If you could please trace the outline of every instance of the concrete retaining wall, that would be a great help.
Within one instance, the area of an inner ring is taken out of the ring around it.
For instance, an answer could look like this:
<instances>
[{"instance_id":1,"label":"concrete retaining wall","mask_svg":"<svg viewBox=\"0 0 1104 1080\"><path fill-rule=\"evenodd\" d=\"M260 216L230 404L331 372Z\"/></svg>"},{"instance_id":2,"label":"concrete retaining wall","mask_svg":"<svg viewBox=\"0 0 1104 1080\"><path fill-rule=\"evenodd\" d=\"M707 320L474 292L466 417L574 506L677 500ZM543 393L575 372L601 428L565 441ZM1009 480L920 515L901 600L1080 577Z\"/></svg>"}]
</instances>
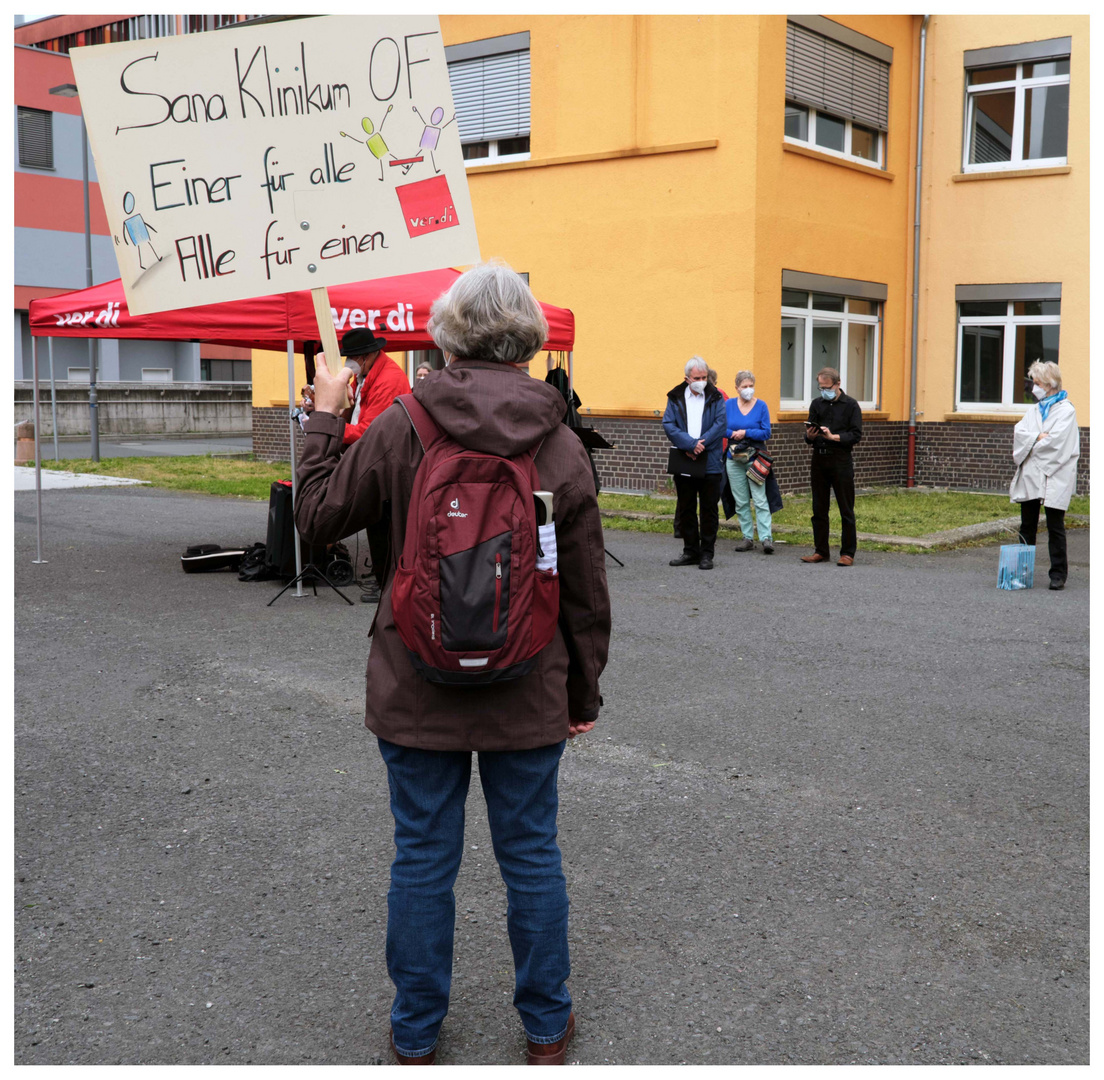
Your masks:
<instances>
[{"instance_id":1,"label":"concrete retaining wall","mask_svg":"<svg viewBox=\"0 0 1104 1080\"><path fill-rule=\"evenodd\" d=\"M251 433L252 395L250 384L210 383L161 383L120 382L97 384L99 432L101 436L174 434L247 435ZM57 385L58 436L89 435L88 384L66 384ZM14 421L33 419L33 384L29 381L16 381L15 387ZM49 382L40 382L40 438L53 437Z\"/></svg>"}]
</instances>

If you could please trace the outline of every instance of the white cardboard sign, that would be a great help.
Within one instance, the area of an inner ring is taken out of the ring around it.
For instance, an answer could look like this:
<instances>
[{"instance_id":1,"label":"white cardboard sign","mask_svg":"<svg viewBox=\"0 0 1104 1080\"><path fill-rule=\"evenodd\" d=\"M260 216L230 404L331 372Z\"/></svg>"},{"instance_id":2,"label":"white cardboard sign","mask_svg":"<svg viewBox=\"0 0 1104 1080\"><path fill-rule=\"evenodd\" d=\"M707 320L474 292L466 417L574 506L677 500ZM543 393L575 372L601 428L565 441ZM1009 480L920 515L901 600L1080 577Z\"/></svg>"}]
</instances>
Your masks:
<instances>
[{"instance_id":1,"label":"white cardboard sign","mask_svg":"<svg viewBox=\"0 0 1104 1080\"><path fill-rule=\"evenodd\" d=\"M129 310L139 314L469 264L480 257L438 19L427 15L306 18L197 34L74 49L71 56Z\"/></svg>"}]
</instances>

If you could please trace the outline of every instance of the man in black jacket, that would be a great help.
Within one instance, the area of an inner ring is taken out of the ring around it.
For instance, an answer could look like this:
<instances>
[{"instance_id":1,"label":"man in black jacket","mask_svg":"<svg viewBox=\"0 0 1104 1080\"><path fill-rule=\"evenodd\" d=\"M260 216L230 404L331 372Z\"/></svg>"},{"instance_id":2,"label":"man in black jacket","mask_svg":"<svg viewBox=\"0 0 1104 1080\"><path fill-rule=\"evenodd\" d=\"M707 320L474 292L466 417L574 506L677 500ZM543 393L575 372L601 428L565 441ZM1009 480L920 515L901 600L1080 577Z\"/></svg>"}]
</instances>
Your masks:
<instances>
[{"instance_id":1,"label":"man in black jacket","mask_svg":"<svg viewBox=\"0 0 1104 1080\"><path fill-rule=\"evenodd\" d=\"M811 402L804 440L813 447L811 462L812 522L815 553L802 557L804 563L830 562L829 541L829 515L830 491L834 491L841 518L842 532L839 566L852 566L856 552L857 539L854 503L855 496L852 448L862 438L862 415L858 402L841 391L839 371L826 366L817 375L819 395Z\"/></svg>"}]
</instances>

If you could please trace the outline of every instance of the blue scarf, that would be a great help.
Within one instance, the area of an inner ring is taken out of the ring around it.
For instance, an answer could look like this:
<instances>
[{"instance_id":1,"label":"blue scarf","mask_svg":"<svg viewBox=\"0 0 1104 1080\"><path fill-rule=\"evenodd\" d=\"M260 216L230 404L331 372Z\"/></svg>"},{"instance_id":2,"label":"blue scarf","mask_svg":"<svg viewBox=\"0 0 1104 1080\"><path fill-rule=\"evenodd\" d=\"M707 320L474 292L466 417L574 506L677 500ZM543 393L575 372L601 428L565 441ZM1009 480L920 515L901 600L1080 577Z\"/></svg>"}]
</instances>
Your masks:
<instances>
[{"instance_id":1,"label":"blue scarf","mask_svg":"<svg viewBox=\"0 0 1104 1080\"><path fill-rule=\"evenodd\" d=\"M1042 419L1045 422L1052 406L1058 402L1066 399L1069 396L1065 390L1061 390L1044 398L1038 403Z\"/></svg>"}]
</instances>

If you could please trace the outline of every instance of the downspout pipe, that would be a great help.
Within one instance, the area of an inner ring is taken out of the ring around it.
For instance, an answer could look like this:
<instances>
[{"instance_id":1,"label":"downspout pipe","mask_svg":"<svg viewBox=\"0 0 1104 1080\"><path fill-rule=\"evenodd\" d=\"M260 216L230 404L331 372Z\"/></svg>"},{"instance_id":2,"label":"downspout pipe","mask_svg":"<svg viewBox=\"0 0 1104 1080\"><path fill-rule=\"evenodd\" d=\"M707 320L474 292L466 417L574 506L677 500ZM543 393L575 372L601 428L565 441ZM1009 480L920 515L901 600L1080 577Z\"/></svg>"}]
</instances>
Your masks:
<instances>
[{"instance_id":1,"label":"downspout pipe","mask_svg":"<svg viewBox=\"0 0 1104 1080\"><path fill-rule=\"evenodd\" d=\"M923 16L920 33L919 78L915 191L913 272L909 419L907 451L907 487L916 487L916 415L918 368L918 336L919 314L922 182L925 88L926 43L930 14Z\"/></svg>"}]
</instances>

